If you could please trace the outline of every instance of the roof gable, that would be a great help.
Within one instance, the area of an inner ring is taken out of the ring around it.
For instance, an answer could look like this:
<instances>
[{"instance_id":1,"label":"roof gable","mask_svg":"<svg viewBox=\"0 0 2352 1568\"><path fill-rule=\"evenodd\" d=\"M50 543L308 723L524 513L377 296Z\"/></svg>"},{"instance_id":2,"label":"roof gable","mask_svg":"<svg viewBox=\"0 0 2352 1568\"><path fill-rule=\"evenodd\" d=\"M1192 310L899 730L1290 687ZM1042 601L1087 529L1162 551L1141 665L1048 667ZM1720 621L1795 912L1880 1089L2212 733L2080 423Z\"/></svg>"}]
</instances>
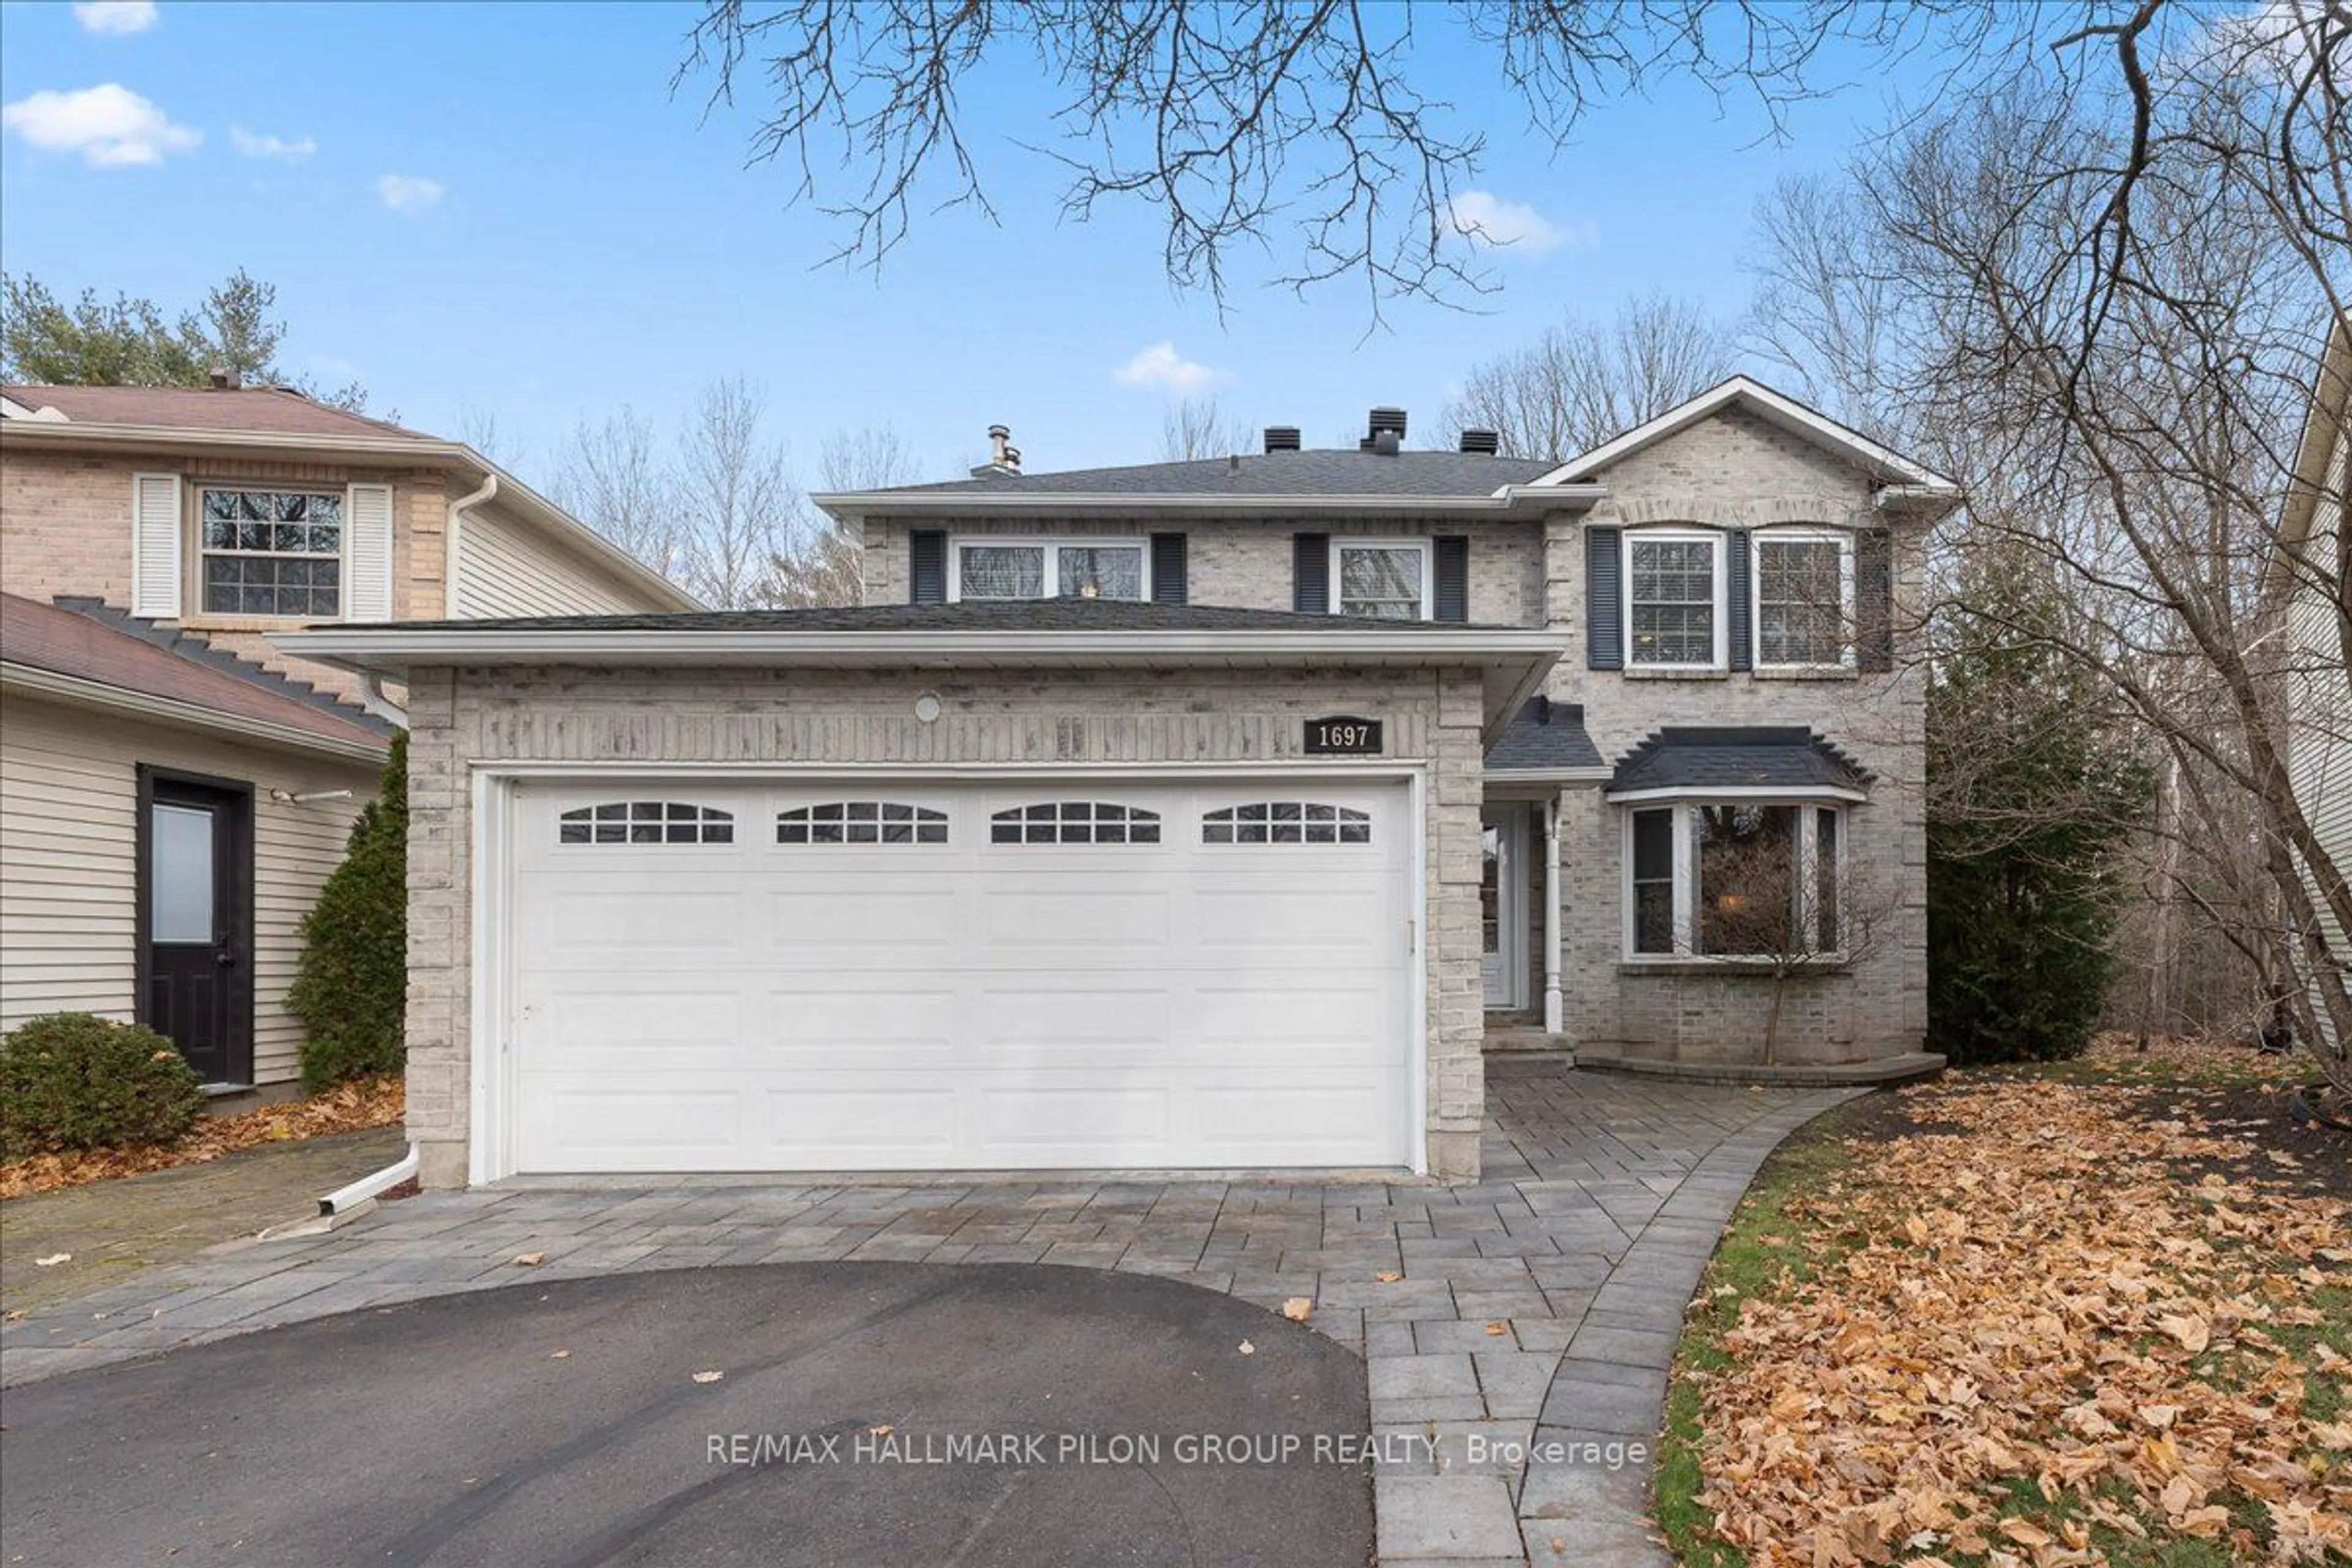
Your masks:
<instances>
[{"instance_id":1,"label":"roof gable","mask_svg":"<svg viewBox=\"0 0 2352 1568\"><path fill-rule=\"evenodd\" d=\"M1958 491L1956 483L1857 432L1745 375L1736 375L1696 397L1545 473L1532 482L1539 487L1589 482L1608 467L1737 405L1887 483Z\"/></svg>"}]
</instances>

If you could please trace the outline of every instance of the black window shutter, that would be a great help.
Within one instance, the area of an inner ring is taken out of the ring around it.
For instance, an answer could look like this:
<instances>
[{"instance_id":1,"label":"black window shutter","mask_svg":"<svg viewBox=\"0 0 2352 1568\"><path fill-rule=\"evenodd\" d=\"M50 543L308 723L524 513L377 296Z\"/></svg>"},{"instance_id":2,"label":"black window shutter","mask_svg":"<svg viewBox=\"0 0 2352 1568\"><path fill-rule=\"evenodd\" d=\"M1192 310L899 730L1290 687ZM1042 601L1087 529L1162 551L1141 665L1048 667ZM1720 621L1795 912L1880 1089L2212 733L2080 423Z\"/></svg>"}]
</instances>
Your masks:
<instances>
[{"instance_id":1,"label":"black window shutter","mask_svg":"<svg viewBox=\"0 0 2352 1568\"><path fill-rule=\"evenodd\" d=\"M1294 609L1302 614L1327 614L1331 608L1329 588L1329 535L1321 533L1299 533L1294 535Z\"/></svg>"},{"instance_id":2,"label":"black window shutter","mask_svg":"<svg viewBox=\"0 0 2352 1568\"><path fill-rule=\"evenodd\" d=\"M1188 603L1187 566L1187 535L1181 532L1156 532L1150 535L1150 554L1153 603L1181 605Z\"/></svg>"},{"instance_id":3,"label":"black window shutter","mask_svg":"<svg viewBox=\"0 0 2352 1568\"><path fill-rule=\"evenodd\" d=\"M916 530L908 532L909 585L909 604L934 605L946 602L946 533L942 531Z\"/></svg>"},{"instance_id":4,"label":"black window shutter","mask_svg":"<svg viewBox=\"0 0 2352 1568\"><path fill-rule=\"evenodd\" d=\"M1727 629L1729 668L1736 671L1753 668L1753 633L1751 611L1751 575L1753 565L1753 550L1750 533L1745 530L1728 531L1725 546L1729 552L1727 572Z\"/></svg>"},{"instance_id":5,"label":"black window shutter","mask_svg":"<svg viewBox=\"0 0 2352 1568\"><path fill-rule=\"evenodd\" d=\"M1889 673L1895 668L1894 563L1892 533L1884 528L1862 531L1856 538L1855 567L1857 668L1865 673Z\"/></svg>"},{"instance_id":6,"label":"black window shutter","mask_svg":"<svg viewBox=\"0 0 2352 1568\"><path fill-rule=\"evenodd\" d=\"M1441 622L1465 623L1469 620L1467 583L1469 542L1466 536L1440 536L1433 539L1433 619Z\"/></svg>"},{"instance_id":7,"label":"black window shutter","mask_svg":"<svg viewBox=\"0 0 2352 1568\"><path fill-rule=\"evenodd\" d=\"M1622 529L1611 527L1591 527L1586 530L1587 552L1588 667L1597 669L1618 669L1623 667L1622 565Z\"/></svg>"}]
</instances>

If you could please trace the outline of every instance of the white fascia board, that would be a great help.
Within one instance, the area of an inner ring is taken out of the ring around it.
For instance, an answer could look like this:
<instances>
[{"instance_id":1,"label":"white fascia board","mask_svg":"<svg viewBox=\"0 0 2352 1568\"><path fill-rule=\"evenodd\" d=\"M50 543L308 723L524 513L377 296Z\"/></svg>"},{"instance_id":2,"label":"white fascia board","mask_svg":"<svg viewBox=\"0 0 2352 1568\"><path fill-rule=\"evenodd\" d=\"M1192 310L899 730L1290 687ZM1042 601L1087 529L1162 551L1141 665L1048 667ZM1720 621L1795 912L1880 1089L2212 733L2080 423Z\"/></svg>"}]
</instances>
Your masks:
<instances>
[{"instance_id":1,"label":"white fascia board","mask_svg":"<svg viewBox=\"0 0 2352 1568\"><path fill-rule=\"evenodd\" d=\"M1562 633L1537 630L1297 631L984 632L949 630L877 632L635 630L410 630L395 626L369 629L331 628L277 634L269 640L289 654L357 670L393 674L413 667L512 664L901 665L915 662L988 668L1253 662L1282 663L1491 664L1537 659L1548 666L1569 651L1571 640Z\"/></svg>"},{"instance_id":2,"label":"white fascia board","mask_svg":"<svg viewBox=\"0 0 2352 1568\"><path fill-rule=\"evenodd\" d=\"M1483 776L1489 791L1524 786L1554 785L1591 786L1604 784L1614 772L1610 766L1513 769L1487 769Z\"/></svg>"},{"instance_id":3,"label":"white fascia board","mask_svg":"<svg viewBox=\"0 0 2352 1568\"><path fill-rule=\"evenodd\" d=\"M1587 508L1609 493L1602 485L1511 485L1481 496L1423 496L1335 494L1213 495L1162 493L1032 492L1009 484L1003 489L921 493L902 491L838 492L813 495L810 500L837 520L892 515L909 518L982 516L1053 517L1138 514L1223 517L1354 514L1537 516L1549 511Z\"/></svg>"},{"instance_id":4,"label":"white fascia board","mask_svg":"<svg viewBox=\"0 0 2352 1568\"><path fill-rule=\"evenodd\" d=\"M1745 402L1769 422L1867 467L1877 468L1909 484L1958 490L1956 484L1866 437L1746 376L1736 375L1687 402L1570 460L1537 481L1537 486L1551 486L1588 480L1596 470L1699 422L1735 402Z\"/></svg>"},{"instance_id":5,"label":"white fascia board","mask_svg":"<svg viewBox=\"0 0 2352 1568\"><path fill-rule=\"evenodd\" d=\"M213 734L267 748L302 752L380 766L391 743L386 739L371 742L341 740L299 729L33 667L12 663L0 666L0 689L24 696Z\"/></svg>"}]
</instances>

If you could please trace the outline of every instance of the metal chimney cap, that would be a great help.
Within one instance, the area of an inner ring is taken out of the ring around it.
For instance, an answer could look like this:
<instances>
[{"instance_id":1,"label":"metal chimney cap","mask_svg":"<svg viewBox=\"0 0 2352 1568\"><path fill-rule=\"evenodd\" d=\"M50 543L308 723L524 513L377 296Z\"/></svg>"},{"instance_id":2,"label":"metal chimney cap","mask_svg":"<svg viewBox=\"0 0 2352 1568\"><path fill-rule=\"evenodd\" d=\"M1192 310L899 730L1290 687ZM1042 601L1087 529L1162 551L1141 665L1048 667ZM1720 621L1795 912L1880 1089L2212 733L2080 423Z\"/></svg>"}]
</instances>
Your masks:
<instances>
[{"instance_id":1,"label":"metal chimney cap","mask_svg":"<svg viewBox=\"0 0 2352 1568\"><path fill-rule=\"evenodd\" d=\"M1407 433L1407 413L1403 408L1384 405L1373 407L1370 413L1369 434L1376 437L1384 433L1391 433L1402 439Z\"/></svg>"}]
</instances>

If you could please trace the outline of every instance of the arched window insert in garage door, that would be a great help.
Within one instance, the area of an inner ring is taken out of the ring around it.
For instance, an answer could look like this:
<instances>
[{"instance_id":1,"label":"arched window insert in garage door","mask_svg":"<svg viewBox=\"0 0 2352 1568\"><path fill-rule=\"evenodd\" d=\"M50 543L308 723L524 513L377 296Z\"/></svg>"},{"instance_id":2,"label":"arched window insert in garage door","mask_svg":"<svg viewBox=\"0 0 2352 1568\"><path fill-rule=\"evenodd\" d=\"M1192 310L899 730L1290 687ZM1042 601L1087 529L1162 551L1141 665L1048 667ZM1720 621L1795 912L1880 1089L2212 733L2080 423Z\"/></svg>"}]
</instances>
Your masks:
<instances>
[{"instance_id":1,"label":"arched window insert in garage door","mask_svg":"<svg viewBox=\"0 0 2352 1568\"><path fill-rule=\"evenodd\" d=\"M559 816L559 842L565 845L606 844L732 844L734 821L730 812L687 803L638 801L608 803L565 811Z\"/></svg>"},{"instance_id":2,"label":"arched window insert in garage door","mask_svg":"<svg viewBox=\"0 0 2352 1568\"><path fill-rule=\"evenodd\" d=\"M945 812L900 803L868 801L827 803L783 811L777 817L777 842L781 845L860 844L945 844L948 840L948 823Z\"/></svg>"},{"instance_id":3,"label":"arched window insert in garage door","mask_svg":"<svg viewBox=\"0 0 2352 1568\"><path fill-rule=\"evenodd\" d=\"M1065 801L1015 807L995 813L991 817L991 841L997 844L1085 843L1089 844L1158 844L1160 840L1160 819L1158 812L1112 803Z\"/></svg>"},{"instance_id":4,"label":"arched window insert in garage door","mask_svg":"<svg viewBox=\"0 0 2352 1568\"><path fill-rule=\"evenodd\" d=\"M1207 844L1318 843L1367 844L1370 842L1370 817L1366 811L1313 802L1273 802L1239 805L1206 813L1202 820L1202 842Z\"/></svg>"}]
</instances>

